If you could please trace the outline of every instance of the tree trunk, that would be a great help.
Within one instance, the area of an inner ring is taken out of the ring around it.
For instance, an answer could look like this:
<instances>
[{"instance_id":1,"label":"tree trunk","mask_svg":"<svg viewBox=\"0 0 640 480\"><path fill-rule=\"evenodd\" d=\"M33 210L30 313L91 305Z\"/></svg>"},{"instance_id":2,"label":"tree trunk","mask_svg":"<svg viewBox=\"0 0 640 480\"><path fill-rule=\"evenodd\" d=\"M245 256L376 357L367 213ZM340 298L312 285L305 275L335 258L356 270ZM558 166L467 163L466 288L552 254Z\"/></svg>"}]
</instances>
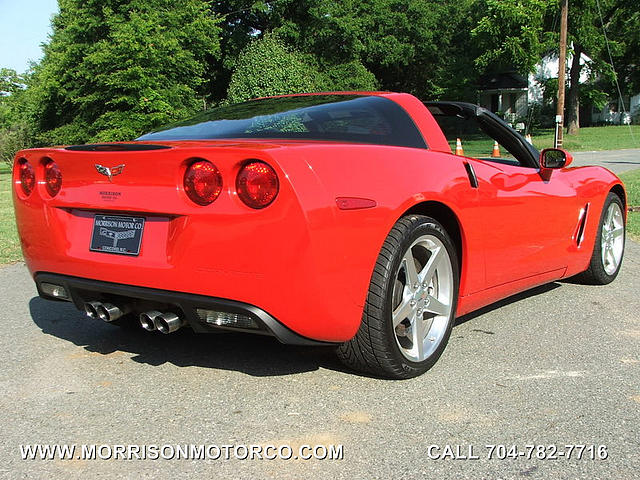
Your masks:
<instances>
[{"instance_id":1,"label":"tree trunk","mask_svg":"<svg viewBox=\"0 0 640 480\"><path fill-rule=\"evenodd\" d=\"M579 100L580 88L580 76L582 68L580 61L582 50L580 45L575 45L569 74L570 78L570 86L567 97L566 117L567 133L570 134L577 134L579 131L579 110L580 104Z\"/></svg>"}]
</instances>

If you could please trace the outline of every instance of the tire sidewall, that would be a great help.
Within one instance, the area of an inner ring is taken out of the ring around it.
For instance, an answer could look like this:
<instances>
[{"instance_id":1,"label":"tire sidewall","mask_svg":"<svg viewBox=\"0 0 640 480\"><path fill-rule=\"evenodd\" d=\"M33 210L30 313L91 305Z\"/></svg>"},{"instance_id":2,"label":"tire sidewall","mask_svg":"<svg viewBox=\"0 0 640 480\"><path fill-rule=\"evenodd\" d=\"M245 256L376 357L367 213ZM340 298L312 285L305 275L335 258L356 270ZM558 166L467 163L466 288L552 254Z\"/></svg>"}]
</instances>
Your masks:
<instances>
[{"instance_id":1,"label":"tire sidewall","mask_svg":"<svg viewBox=\"0 0 640 480\"><path fill-rule=\"evenodd\" d=\"M626 223L624 213L624 205L618 196L614 193L610 192L605 200L601 213L600 219L596 235L592 260L592 264L593 272L601 284L609 284L616 278L622 266L626 241ZM623 254L615 272L610 275L606 272L602 259L602 231L609 206L613 203L617 203L623 213L623 229L625 229L623 236L623 245L622 243Z\"/></svg>"},{"instance_id":2,"label":"tire sidewall","mask_svg":"<svg viewBox=\"0 0 640 480\"><path fill-rule=\"evenodd\" d=\"M428 217L415 215L410 217L412 221L410 229L402 238L399 248L395 251L387 272L385 290L384 306L383 315L386 320L385 325L386 333L385 337L389 343L388 347L393 356L395 363L399 364L408 378L420 375L433 366L442 354L448 342L455 320L459 287L459 266L455 247L442 226L436 221ZM416 239L424 235L432 235L439 239L445 247L450 260L453 274L453 284L452 307L446 330L437 348L428 358L421 362L412 362L402 354L396 340L392 322L392 298L394 282L402 261L404 254Z\"/></svg>"}]
</instances>

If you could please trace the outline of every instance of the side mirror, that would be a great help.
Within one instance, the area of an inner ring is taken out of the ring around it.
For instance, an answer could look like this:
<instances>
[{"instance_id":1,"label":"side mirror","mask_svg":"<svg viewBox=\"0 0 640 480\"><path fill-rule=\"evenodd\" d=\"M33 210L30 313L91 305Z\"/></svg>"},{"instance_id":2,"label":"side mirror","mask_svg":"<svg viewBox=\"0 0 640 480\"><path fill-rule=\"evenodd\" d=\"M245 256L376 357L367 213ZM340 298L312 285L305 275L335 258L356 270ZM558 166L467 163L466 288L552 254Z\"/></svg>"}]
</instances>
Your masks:
<instances>
[{"instance_id":1,"label":"side mirror","mask_svg":"<svg viewBox=\"0 0 640 480\"><path fill-rule=\"evenodd\" d=\"M540 156L540 164L543 169L559 169L567 167L572 162L573 158L571 154L564 149L552 148L542 149Z\"/></svg>"}]
</instances>

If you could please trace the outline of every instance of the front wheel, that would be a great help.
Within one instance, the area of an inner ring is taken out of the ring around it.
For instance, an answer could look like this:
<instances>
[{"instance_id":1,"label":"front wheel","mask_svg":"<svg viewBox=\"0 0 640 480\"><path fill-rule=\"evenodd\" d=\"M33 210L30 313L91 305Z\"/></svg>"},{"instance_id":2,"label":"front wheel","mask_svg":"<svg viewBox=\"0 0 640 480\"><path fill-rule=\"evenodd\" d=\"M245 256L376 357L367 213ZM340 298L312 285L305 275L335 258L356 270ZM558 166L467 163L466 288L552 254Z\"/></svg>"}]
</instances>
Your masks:
<instances>
[{"instance_id":1,"label":"front wheel","mask_svg":"<svg viewBox=\"0 0 640 480\"><path fill-rule=\"evenodd\" d=\"M596 236L594 248L588 269L575 278L582 283L598 285L604 285L612 282L618 274L622 263L625 243L625 235L624 206L619 196L611 191L605 200Z\"/></svg>"},{"instance_id":2,"label":"front wheel","mask_svg":"<svg viewBox=\"0 0 640 480\"><path fill-rule=\"evenodd\" d=\"M410 378L420 375L433 366L442 353L448 341L455 318L459 280L458 262L455 248L448 234L437 221L429 217L418 215L410 215L402 218L396 223L386 239L378 257L370 285L360 327L354 338L338 347L338 357L349 367L377 375L395 378Z\"/></svg>"}]
</instances>

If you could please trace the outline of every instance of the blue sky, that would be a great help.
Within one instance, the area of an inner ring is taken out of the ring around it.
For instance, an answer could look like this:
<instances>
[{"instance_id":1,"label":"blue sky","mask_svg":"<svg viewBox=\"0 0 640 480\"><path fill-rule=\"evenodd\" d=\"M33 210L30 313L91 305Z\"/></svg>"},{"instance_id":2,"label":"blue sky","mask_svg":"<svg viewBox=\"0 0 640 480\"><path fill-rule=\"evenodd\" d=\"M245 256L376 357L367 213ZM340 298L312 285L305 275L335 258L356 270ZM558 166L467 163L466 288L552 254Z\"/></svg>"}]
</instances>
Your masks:
<instances>
[{"instance_id":1,"label":"blue sky","mask_svg":"<svg viewBox=\"0 0 640 480\"><path fill-rule=\"evenodd\" d=\"M50 22L52 15L58 11L57 0L0 0L0 67L11 68L20 73L27 71L29 60L38 61L42 55L40 44L47 41L50 31Z\"/></svg>"}]
</instances>

